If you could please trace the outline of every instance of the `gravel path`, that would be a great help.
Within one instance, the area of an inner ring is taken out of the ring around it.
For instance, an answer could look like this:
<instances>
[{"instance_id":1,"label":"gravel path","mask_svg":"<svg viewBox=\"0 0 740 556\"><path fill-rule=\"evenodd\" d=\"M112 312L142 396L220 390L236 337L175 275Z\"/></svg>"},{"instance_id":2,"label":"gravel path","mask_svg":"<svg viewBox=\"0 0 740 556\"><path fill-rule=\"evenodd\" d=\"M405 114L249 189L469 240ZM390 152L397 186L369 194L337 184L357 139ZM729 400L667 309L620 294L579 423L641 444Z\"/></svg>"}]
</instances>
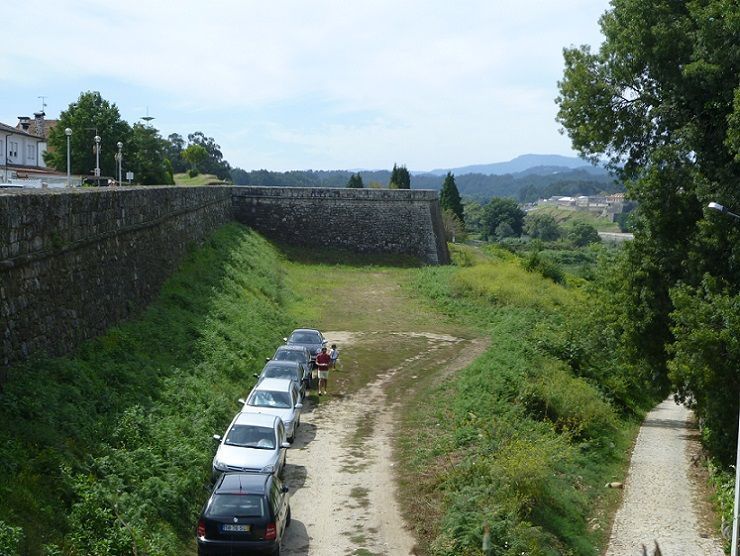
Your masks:
<instances>
[{"instance_id":1,"label":"gravel path","mask_svg":"<svg viewBox=\"0 0 740 556\"><path fill-rule=\"evenodd\" d=\"M722 543L718 538L711 538L712 531L702 529L696 508L701 506L690 477L690 445L698 440L689 424L690 411L668 399L660 404L648 414L640 430L632 456L629 473L626 482L623 502L615 517L606 556L642 556L642 543L652 549L655 540L659 543L663 556L723 556Z\"/></svg>"},{"instance_id":2,"label":"gravel path","mask_svg":"<svg viewBox=\"0 0 740 556\"><path fill-rule=\"evenodd\" d=\"M314 555L318 556L381 555L406 556L415 553L415 540L402 516L397 499L392 451L397 406L387 403L385 388L397 373L403 373L409 365L432 361L436 350L444 349L460 355L449 360L449 367L454 370L468 364L487 347L487 341L470 340L435 334L397 333L393 336L424 336L428 341L427 348L394 368L384 370L360 392L337 400L330 397L316 408L309 402L304 409L294 445L288 452L285 478L292 491L291 504L293 521L287 531L282 552L285 556ZM363 340L361 333L327 332L325 336L345 347L350 343Z\"/></svg>"}]
</instances>

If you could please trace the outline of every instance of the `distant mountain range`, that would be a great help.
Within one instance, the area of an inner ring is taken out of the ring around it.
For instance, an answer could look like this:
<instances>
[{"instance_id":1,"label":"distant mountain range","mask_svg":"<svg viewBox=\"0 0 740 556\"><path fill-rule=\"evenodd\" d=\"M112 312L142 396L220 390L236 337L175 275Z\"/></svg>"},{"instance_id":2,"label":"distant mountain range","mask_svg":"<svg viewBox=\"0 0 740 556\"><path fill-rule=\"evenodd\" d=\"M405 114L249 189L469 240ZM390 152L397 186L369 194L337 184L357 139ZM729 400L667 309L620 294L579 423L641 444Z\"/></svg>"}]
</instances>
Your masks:
<instances>
[{"instance_id":1,"label":"distant mountain range","mask_svg":"<svg viewBox=\"0 0 740 556\"><path fill-rule=\"evenodd\" d=\"M603 168L591 165L581 159L556 155L541 155L527 154L506 162L434 170L430 172L411 172L411 186L415 189L440 189L447 171L453 172L460 195L485 203L493 197L512 197L521 202L529 202L557 195L595 195L601 193L624 192L624 185L617 181ZM337 170L273 172L265 170L246 171L235 167L230 174L235 185L289 186L300 187L345 187L352 173L360 173L365 187L374 186L387 187L390 177L390 170Z\"/></svg>"},{"instance_id":2,"label":"distant mountain range","mask_svg":"<svg viewBox=\"0 0 740 556\"><path fill-rule=\"evenodd\" d=\"M579 158L555 155L524 154L509 161L485 164L472 165L460 167L443 169L436 169L429 172L417 172L421 174L425 173L443 176L450 171L456 176L467 174L500 175L515 174L529 171L533 169L538 169L537 173L541 175L552 172L556 173L565 169L588 168L599 173L600 169Z\"/></svg>"}]
</instances>

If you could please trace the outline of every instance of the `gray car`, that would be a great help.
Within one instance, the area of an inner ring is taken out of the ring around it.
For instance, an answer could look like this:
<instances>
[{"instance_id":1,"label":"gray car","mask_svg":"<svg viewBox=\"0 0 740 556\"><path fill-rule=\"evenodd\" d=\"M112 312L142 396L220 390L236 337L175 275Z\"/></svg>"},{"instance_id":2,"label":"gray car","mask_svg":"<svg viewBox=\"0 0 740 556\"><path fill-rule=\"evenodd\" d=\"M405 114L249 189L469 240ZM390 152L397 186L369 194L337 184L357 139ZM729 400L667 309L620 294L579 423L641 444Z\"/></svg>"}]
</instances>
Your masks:
<instances>
[{"instance_id":1,"label":"gray car","mask_svg":"<svg viewBox=\"0 0 740 556\"><path fill-rule=\"evenodd\" d=\"M286 449L290 446L282 420L278 416L270 414L249 412L250 413L238 413L234 418L226 431L223 438L215 434L213 438L220 443L212 464L212 477L214 481L224 472L249 472L279 474L284 467L286 456Z\"/></svg>"},{"instance_id":2,"label":"gray car","mask_svg":"<svg viewBox=\"0 0 740 556\"><path fill-rule=\"evenodd\" d=\"M300 417L302 404L298 385L293 380L272 378L264 378L252 390L246 400L238 400L243 403L242 412L247 413L261 413L278 416L282 419L289 442L294 440L297 427L300 425Z\"/></svg>"},{"instance_id":3,"label":"gray car","mask_svg":"<svg viewBox=\"0 0 740 556\"><path fill-rule=\"evenodd\" d=\"M281 361L269 360L263 368L260 374L253 375L258 379L258 384L263 380L267 378L280 378L293 380L298 386L302 402L306 393L306 380L308 376L305 366L301 362L293 361Z\"/></svg>"}]
</instances>

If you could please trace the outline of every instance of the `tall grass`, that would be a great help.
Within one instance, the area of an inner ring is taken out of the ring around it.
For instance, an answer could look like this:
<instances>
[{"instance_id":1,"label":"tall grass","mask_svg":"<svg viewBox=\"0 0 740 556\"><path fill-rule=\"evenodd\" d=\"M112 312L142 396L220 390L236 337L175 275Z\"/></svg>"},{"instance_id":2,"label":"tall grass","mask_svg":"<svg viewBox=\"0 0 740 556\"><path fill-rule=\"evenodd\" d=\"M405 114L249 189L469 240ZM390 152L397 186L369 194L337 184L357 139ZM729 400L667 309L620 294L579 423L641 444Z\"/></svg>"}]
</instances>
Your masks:
<instances>
[{"instance_id":1,"label":"tall grass","mask_svg":"<svg viewBox=\"0 0 740 556\"><path fill-rule=\"evenodd\" d=\"M293 323L284 312L284 278L278 253L259 236L236 225L229 225L216 232L205 246L193 251L176 274L164 286L158 299L137 319L114 328L98 339L87 343L72 357L37 360L12 368L0 405L0 542L14 534L20 554L108 555L133 553L159 555L192 552L192 526L203 499L213 451L211 434L222 431L237 408L234 398L251 388L251 376Z\"/></svg>"},{"instance_id":2,"label":"tall grass","mask_svg":"<svg viewBox=\"0 0 740 556\"><path fill-rule=\"evenodd\" d=\"M458 266L419 269L408 291L454 318L465 320L492 338L490 348L477 361L440 386L416 393L416 403L408 403L403 428L421 432L401 439L400 455L405 471L400 482L408 515L413 515L423 554L464 556L480 554L484 526L490 529L494 555L598 555L608 529L608 511L618 501L618 494L603 488L605 483L621 477L627 463L630 440L638 424L639 410L653 401L641 391L629 403L616 403L609 395L619 369L598 370L590 367L604 355L589 353L598 347L584 340L578 344L580 368L577 373L566 350L559 352L551 347L567 345L572 318L580 318L596 307L596 299L578 288L561 286L535 272L526 272L517 256L496 249L474 254L465 248L452 251ZM445 400L444 404L421 403L428 399ZM629 388L619 392L629 398ZM609 376L611 384L599 382Z\"/></svg>"}]
</instances>

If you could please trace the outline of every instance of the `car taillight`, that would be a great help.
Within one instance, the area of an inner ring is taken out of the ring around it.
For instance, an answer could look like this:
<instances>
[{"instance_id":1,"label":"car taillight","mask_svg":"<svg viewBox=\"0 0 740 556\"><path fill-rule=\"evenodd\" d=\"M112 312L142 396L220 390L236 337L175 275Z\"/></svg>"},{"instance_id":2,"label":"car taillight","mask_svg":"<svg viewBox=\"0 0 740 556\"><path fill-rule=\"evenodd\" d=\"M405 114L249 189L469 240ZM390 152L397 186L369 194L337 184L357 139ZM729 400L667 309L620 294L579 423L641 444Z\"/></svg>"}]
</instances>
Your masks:
<instances>
[{"instance_id":1,"label":"car taillight","mask_svg":"<svg viewBox=\"0 0 740 556\"><path fill-rule=\"evenodd\" d=\"M265 533L265 540L275 540L276 538L276 524L274 523L269 523L266 528Z\"/></svg>"},{"instance_id":2,"label":"car taillight","mask_svg":"<svg viewBox=\"0 0 740 556\"><path fill-rule=\"evenodd\" d=\"M197 526L197 537L201 538L205 538L206 534L206 530L205 521L202 519L200 519Z\"/></svg>"}]
</instances>

